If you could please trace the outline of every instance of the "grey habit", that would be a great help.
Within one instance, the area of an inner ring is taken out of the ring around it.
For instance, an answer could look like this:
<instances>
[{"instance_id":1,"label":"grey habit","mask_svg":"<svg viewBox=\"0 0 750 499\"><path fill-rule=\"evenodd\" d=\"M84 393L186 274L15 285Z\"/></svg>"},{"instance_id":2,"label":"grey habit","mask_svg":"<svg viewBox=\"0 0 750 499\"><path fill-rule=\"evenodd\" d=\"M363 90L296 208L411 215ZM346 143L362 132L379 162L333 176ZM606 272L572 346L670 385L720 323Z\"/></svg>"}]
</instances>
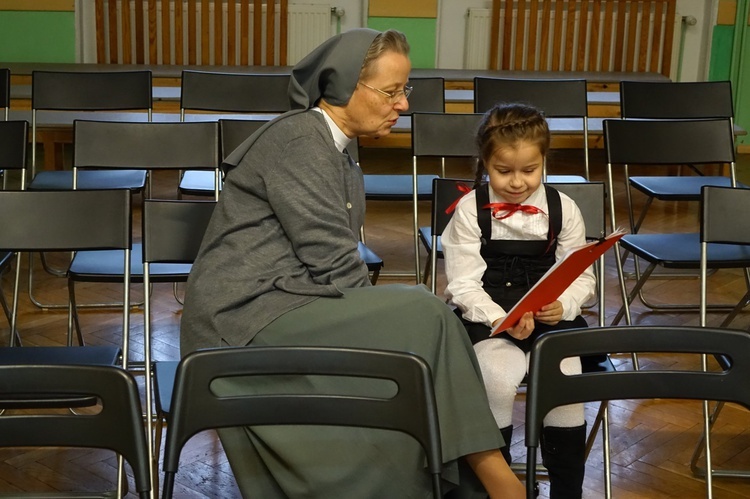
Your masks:
<instances>
[{"instance_id":1,"label":"grey habit","mask_svg":"<svg viewBox=\"0 0 750 499\"><path fill-rule=\"evenodd\" d=\"M244 142L225 162L226 182L189 279L181 328L182 355L200 348L225 346L314 345L356 347L415 352L429 362L434 376L445 464L443 478L454 485L460 481L456 459L467 454L501 447L503 443L488 404L474 352L461 322L444 303L421 286L391 285L370 287L367 268L358 255L357 242L365 205L361 170L337 148L323 114L309 110L322 98L334 105L345 105L353 94L365 54L378 32L358 28L336 36L323 43L294 68L289 91L294 110L280 116ZM351 428L259 427L220 430L220 436L243 496L263 498L339 498L430 497L431 487L420 446L409 437L394 432ZM351 381L300 377L266 381L265 388L344 390ZM215 388L225 394L254 390L244 379L226 379Z\"/></svg>"}]
</instances>

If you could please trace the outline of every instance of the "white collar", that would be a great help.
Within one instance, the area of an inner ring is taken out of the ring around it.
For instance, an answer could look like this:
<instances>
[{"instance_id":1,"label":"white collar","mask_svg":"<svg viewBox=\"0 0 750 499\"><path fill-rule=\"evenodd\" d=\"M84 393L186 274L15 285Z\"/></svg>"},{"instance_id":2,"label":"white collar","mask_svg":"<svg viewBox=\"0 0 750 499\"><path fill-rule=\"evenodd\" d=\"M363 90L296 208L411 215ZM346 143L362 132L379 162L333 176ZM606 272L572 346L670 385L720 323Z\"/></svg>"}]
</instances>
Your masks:
<instances>
[{"instance_id":1,"label":"white collar","mask_svg":"<svg viewBox=\"0 0 750 499\"><path fill-rule=\"evenodd\" d=\"M319 112L323 115L326 122L332 134L336 148L342 153L351 141L338 126L332 119L322 108L318 107L313 107L312 110Z\"/></svg>"}]
</instances>

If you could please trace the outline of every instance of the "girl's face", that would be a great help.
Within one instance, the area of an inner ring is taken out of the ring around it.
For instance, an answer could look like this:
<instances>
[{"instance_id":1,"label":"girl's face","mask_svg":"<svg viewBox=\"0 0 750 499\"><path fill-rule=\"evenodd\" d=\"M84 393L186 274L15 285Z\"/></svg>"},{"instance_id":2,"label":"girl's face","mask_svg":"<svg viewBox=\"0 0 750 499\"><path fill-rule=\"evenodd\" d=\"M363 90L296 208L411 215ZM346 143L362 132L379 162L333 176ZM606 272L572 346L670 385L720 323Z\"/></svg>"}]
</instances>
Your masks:
<instances>
[{"instance_id":1,"label":"girl's face","mask_svg":"<svg viewBox=\"0 0 750 499\"><path fill-rule=\"evenodd\" d=\"M527 200L537 189L541 185L543 168L544 158L538 146L531 142L522 140L513 145L498 148L485 164L489 175L489 183L494 192L508 202L520 204Z\"/></svg>"}]
</instances>

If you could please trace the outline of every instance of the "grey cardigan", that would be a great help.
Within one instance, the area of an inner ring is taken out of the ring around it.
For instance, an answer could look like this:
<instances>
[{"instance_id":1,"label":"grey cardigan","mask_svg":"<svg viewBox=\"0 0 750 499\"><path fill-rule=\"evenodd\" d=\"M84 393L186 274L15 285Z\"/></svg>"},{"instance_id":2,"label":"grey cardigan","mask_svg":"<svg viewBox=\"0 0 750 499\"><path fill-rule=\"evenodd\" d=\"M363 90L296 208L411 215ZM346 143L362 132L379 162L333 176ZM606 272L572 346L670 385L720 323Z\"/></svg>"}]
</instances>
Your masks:
<instances>
[{"instance_id":1,"label":"grey cardigan","mask_svg":"<svg viewBox=\"0 0 750 499\"><path fill-rule=\"evenodd\" d=\"M364 219L364 190L361 170L336 148L331 134L321 113L309 110L276 120L254 143L236 167L228 172L223 191L204 238L200 252L189 278L181 327L181 355L200 348L221 346L222 340L232 346L247 345L257 333L276 318L321 296L334 297L341 295L341 289L369 285L368 271L357 250L358 234Z\"/></svg>"}]
</instances>

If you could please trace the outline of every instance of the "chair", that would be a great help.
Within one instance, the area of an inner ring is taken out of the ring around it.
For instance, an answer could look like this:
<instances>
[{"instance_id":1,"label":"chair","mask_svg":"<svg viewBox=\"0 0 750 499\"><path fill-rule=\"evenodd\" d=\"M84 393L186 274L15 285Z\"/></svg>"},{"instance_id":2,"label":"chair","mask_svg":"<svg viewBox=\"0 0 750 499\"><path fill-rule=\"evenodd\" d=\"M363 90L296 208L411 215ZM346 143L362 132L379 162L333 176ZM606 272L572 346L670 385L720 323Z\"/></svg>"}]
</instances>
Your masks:
<instances>
[{"instance_id":1,"label":"chair","mask_svg":"<svg viewBox=\"0 0 750 499\"><path fill-rule=\"evenodd\" d=\"M180 121L185 121L189 111L200 111L234 113L282 113L290 109L288 94L290 74L257 74L223 73L192 71L183 71L181 81ZM185 171L181 179L179 189L180 194L203 195L213 195L216 188L214 178L204 171Z\"/></svg>"},{"instance_id":2,"label":"chair","mask_svg":"<svg viewBox=\"0 0 750 499\"><path fill-rule=\"evenodd\" d=\"M386 351L311 347L240 347L192 352L182 360L177 370L163 464L164 474L163 498L171 498L182 446L195 434L206 429L253 425L319 425L360 426L401 431L413 436L425 450L429 471L432 475L434 497L441 497L440 473L442 464L439 429L430 369L424 360L412 354ZM295 394L267 393L256 395L220 397L211 390L211 383L218 378L233 376L276 375L323 375L390 380L398 386L398 392L389 399L367 393L346 394L314 393Z\"/></svg>"},{"instance_id":3,"label":"chair","mask_svg":"<svg viewBox=\"0 0 750 499\"><path fill-rule=\"evenodd\" d=\"M726 164L733 172L735 159L731 123L728 119L713 120L604 120L605 153L607 161L608 195L610 200L614 200L612 165L641 165L648 170L662 165L687 164ZM619 250L615 252L623 302L623 306L613 319L612 325L616 325L623 316L631 324L630 305L637 294L643 304L656 311L683 309L699 309L697 304L657 304L649 302L641 291L652 272L659 266L668 269L698 269L698 233L689 236L675 234L639 233L634 232L621 238L618 246L634 256L636 282L628 293L623 266L624 259ZM692 200L693 194L684 194L681 180L689 181L692 192L699 193L705 177L663 177L663 187L673 190L668 199L675 200ZM614 203L610 201L610 219L612 227L617 227ZM650 264L642 273L639 263L642 258ZM722 185L735 185L726 178Z\"/></svg>"},{"instance_id":4,"label":"chair","mask_svg":"<svg viewBox=\"0 0 750 499\"><path fill-rule=\"evenodd\" d=\"M0 170L3 176L3 190L5 190L9 170L17 170L21 172L21 190L25 188L26 165L28 138L28 122L24 121L0 121ZM4 272L9 268L14 256L11 251L0 252L0 272ZM4 295L0 288L0 304L10 325L11 322L11 314Z\"/></svg>"},{"instance_id":5,"label":"chair","mask_svg":"<svg viewBox=\"0 0 750 499\"><path fill-rule=\"evenodd\" d=\"M445 113L445 100L444 77L426 77L424 78L410 78L409 83L413 90L409 97L409 109L403 115L411 115L416 112L423 113ZM394 200L407 201L413 199L413 182L409 175L365 174L364 178L366 199L371 200ZM431 195L432 179L436 178L436 175L417 175L417 200L429 200ZM440 176L445 176L444 165Z\"/></svg>"},{"instance_id":6,"label":"chair","mask_svg":"<svg viewBox=\"0 0 750 499\"><path fill-rule=\"evenodd\" d=\"M31 143L39 143L37 120L39 111L63 112L68 111L88 112L109 111L141 111L127 114L127 119L152 121L152 87L150 71L79 72L45 71L32 71L32 134ZM146 174L144 170L125 169L85 172L76 181L71 171L48 170L37 171L36 147L31 152L31 178L27 187L32 190L93 189L129 189L140 192L146 184ZM51 309L64 308L65 304L43 303L35 298L33 290L33 267L29 267L29 295L33 303L41 308ZM42 263L48 272L61 276L61 271L49 267L43 254Z\"/></svg>"},{"instance_id":7,"label":"chair","mask_svg":"<svg viewBox=\"0 0 750 499\"><path fill-rule=\"evenodd\" d=\"M150 497L151 485L148 469L147 450L141 417L141 409L137 384L129 373L112 366L34 365L0 365L0 408L4 407L5 400L10 400L12 404L19 397L77 397L83 394L97 398L100 406L97 412L85 415L66 412L54 414L37 414L25 412L21 414L6 414L0 417L0 447L31 447L52 446L98 448L113 450L126 459L133 469L137 491L142 499Z\"/></svg>"},{"instance_id":8,"label":"chair","mask_svg":"<svg viewBox=\"0 0 750 499\"><path fill-rule=\"evenodd\" d=\"M432 180L439 176L434 174L418 174L417 170L413 169L412 174L364 174L365 195L367 200L382 201L412 201L414 213L417 212L417 200L430 200L432 193ZM408 99L409 109L401 115L410 116L416 113L445 113L445 97L444 78L439 77L410 78L409 83L413 90ZM385 275L400 277L411 275L409 272L395 271ZM440 178L445 176L445 165L444 160L441 164ZM415 275L418 283L420 279L418 270Z\"/></svg>"},{"instance_id":9,"label":"chair","mask_svg":"<svg viewBox=\"0 0 750 499\"><path fill-rule=\"evenodd\" d=\"M565 182L576 181L585 181L590 179L588 142L588 118L587 85L586 80L578 79L573 80L551 79L511 79L480 77L474 77L474 113L483 113L491 109L494 105L502 102L509 103L513 102L531 104L544 112L546 118L573 118L582 120L584 135L584 156L585 178L574 176L564 176L557 179ZM547 178L546 167L545 163L544 174L545 182L555 182L553 177Z\"/></svg>"},{"instance_id":10,"label":"chair","mask_svg":"<svg viewBox=\"0 0 750 499\"><path fill-rule=\"evenodd\" d=\"M81 72L32 71L32 143L37 143L37 115L39 111L137 111L146 112L146 119L151 122L152 112L152 88L151 71ZM78 188L85 189L96 189L123 188L139 190L145 186L146 174L143 170L123 170L104 172L88 172L80 177ZM32 168L29 189L72 189L73 177L71 171L45 171L37 172L36 153L32 147ZM133 119L143 119L141 114L133 114Z\"/></svg>"},{"instance_id":11,"label":"chair","mask_svg":"<svg viewBox=\"0 0 750 499\"><path fill-rule=\"evenodd\" d=\"M129 311L127 305L123 307L121 346L73 346L71 325L72 307L68 305L68 327L66 347L50 346L21 347L21 337L17 334L20 278L21 274L20 251L67 251L80 249L101 250L120 248L123 268L129 268L131 237L131 195L125 190L103 191L0 191L0 212L14 214L0 219L0 249L17 253L10 321L10 347L0 348L0 366L74 365L109 366L127 363L129 346ZM96 403L89 392L74 391L70 393L49 391L53 396L39 398L35 396L47 392L42 382L28 390L10 380L16 373L3 373L2 380L19 391L14 392L8 387L1 396L8 408L73 408L88 407ZM130 275L126 273L123 279L123 303L128 303ZM65 429L52 420L42 425L57 432ZM13 438L2 424L7 416L2 416L0 420L2 438ZM78 433L69 435L71 439L82 436ZM103 226L101 230L90 230L97 225ZM29 445L33 445L33 436L29 436ZM83 338L78 336L79 344L83 345ZM138 420L140 425L140 409L138 405ZM122 468L118 467L118 475L122 475ZM107 426L106 431L111 433L111 427ZM139 463L130 460L134 467ZM118 490L122 482L118 479Z\"/></svg>"},{"instance_id":12,"label":"chair","mask_svg":"<svg viewBox=\"0 0 750 499\"><path fill-rule=\"evenodd\" d=\"M559 331L541 336L532 346L526 406L527 484L527 497L534 498L536 451L539 443L543 418L552 408L573 403L608 400L661 398L730 401L739 403L750 409L750 393L747 389L747 380L750 375L750 336L747 332L717 328L650 326L646 327L610 327ZM565 375L559 370L560 361L566 357L607 353L612 351L637 353L648 352L672 352L698 354L723 355L731 359L731 365L718 371L706 372L702 368L681 370L639 370L587 373L580 375ZM707 469L711 469L710 444L706 441ZM709 474L706 481L707 496L711 497L712 481Z\"/></svg>"},{"instance_id":13,"label":"chair","mask_svg":"<svg viewBox=\"0 0 750 499\"><path fill-rule=\"evenodd\" d=\"M262 121L219 119L221 138L221 154L224 159L247 138L266 123ZM364 238L364 229L362 229L360 235L361 239L358 243L358 248L361 258L366 264L371 275L370 279L372 284L376 283L384 264L382 259L371 249L366 244ZM353 160L358 163L359 162L357 138L354 138L348 149ZM185 192L193 193L192 188L188 189L185 176L181 184Z\"/></svg>"},{"instance_id":14,"label":"chair","mask_svg":"<svg viewBox=\"0 0 750 499\"><path fill-rule=\"evenodd\" d=\"M475 134L482 116L478 114L438 113L413 113L412 118L413 181L416 182L416 175L419 158L438 157L444 165L445 157L457 157L472 158L476 156ZM415 260L415 272L417 283L426 282L422 277L420 259L420 233L417 200L416 194L413 198L413 225ZM431 241L431 235L427 233L428 228L423 228L423 242ZM428 255L431 250L428 246Z\"/></svg>"},{"instance_id":15,"label":"chair","mask_svg":"<svg viewBox=\"0 0 750 499\"><path fill-rule=\"evenodd\" d=\"M216 203L212 201L199 201L145 200L143 206L142 247L144 304L144 364L152 367L151 314L151 290L153 282L186 282L202 240ZM152 417L147 418L147 436L150 462L154 467L160 446L163 411L158 411L156 422L156 443L152 443ZM145 382L146 407L150 416L152 405L152 381L149 366ZM171 385L161 382L162 390L171 393ZM152 269L155 270L152 279ZM155 476L152 481L156 483ZM157 402L156 407L161 407Z\"/></svg>"},{"instance_id":16,"label":"chair","mask_svg":"<svg viewBox=\"0 0 750 499\"><path fill-rule=\"evenodd\" d=\"M41 251L65 251L88 250L92 252L118 250L120 268L127 269L119 279L123 284L124 305L129 302L131 230L131 204L130 193L125 190L86 191L0 191L0 212L14 214L0 219L0 250L16 252ZM21 266L17 264L15 270L13 299L11 311L11 331L16 331ZM127 363L129 339L129 308L123 305L122 358L123 367ZM68 302L69 325L73 317L73 301ZM67 342L69 346L73 344L72 329L69 326ZM78 341L81 346L85 343L79 331ZM15 335L11 335L10 346L14 346ZM69 297L73 295L72 288L69 287Z\"/></svg>"},{"instance_id":17,"label":"chair","mask_svg":"<svg viewBox=\"0 0 750 499\"><path fill-rule=\"evenodd\" d=\"M218 177L219 160L218 147L218 122L174 123L99 122L78 120L74 124L74 134L76 145L73 158L74 174L78 174L79 169L94 167L101 168L124 168L136 166L150 170L177 170L189 168L212 168ZM120 250L114 250L101 254L83 251L77 252L68 271L69 285L73 304L74 324L79 331L78 315L75 308L75 283L80 282L122 282L123 270ZM143 275L141 256L142 246L134 243L131 273L133 282L141 282ZM160 267L159 272L163 271L170 275L171 269Z\"/></svg>"},{"instance_id":18,"label":"chair","mask_svg":"<svg viewBox=\"0 0 750 499\"><path fill-rule=\"evenodd\" d=\"M750 233L745 217L738 217L736 213L743 213L750 205L750 190L706 186L702 188L701 209L700 258L700 326L707 327L707 298L708 270L719 268L750 268ZM705 443L705 434L697 444L691 460L691 468L695 476L705 476L706 469L710 469L712 476L743 478L750 478L750 471L703 468L698 467L698 462ZM742 309L750 303L750 286L747 292L721 323L720 328L727 328ZM718 402L709 417L707 406L705 411L709 431L714 425L723 407L723 402ZM724 370L731 365L731 358L717 355L717 360ZM722 251L722 262L716 262L716 251Z\"/></svg>"},{"instance_id":19,"label":"chair","mask_svg":"<svg viewBox=\"0 0 750 499\"><path fill-rule=\"evenodd\" d=\"M443 258L443 252L440 237L451 219L453 210L451 208L463 195L472 189L473 180L466 179L434 178L432 188L431 225L420 227L418 231L420 241L427 251L427 256L422 283L426 285L429 274L432 294L437 294L437 260Z\"/></svg>"},{"instance_id":20,"label":"chair","mask_svg":"<svg viewBox=\"0 0 750 499\"><path fill-rule=\"evenodd\" d=\"M729 119L733 131L733 105L730 81L688 82L670 82L664 83L629 81L623 81L620 85L621 115L625 119ZM725 175L707 175L697 168L698 164L688 160L679 167L687 166L696 172L693 176L656 175L628 177L627 192L628 207L632 233L638 232L654 199L663 201L678 200L699 201L701 185L736 186L736 173L732 166L729 171L729 178ZM647 196L647 201L636 222L633 205L631 187Z\"/></svg>"}]
</instances>

